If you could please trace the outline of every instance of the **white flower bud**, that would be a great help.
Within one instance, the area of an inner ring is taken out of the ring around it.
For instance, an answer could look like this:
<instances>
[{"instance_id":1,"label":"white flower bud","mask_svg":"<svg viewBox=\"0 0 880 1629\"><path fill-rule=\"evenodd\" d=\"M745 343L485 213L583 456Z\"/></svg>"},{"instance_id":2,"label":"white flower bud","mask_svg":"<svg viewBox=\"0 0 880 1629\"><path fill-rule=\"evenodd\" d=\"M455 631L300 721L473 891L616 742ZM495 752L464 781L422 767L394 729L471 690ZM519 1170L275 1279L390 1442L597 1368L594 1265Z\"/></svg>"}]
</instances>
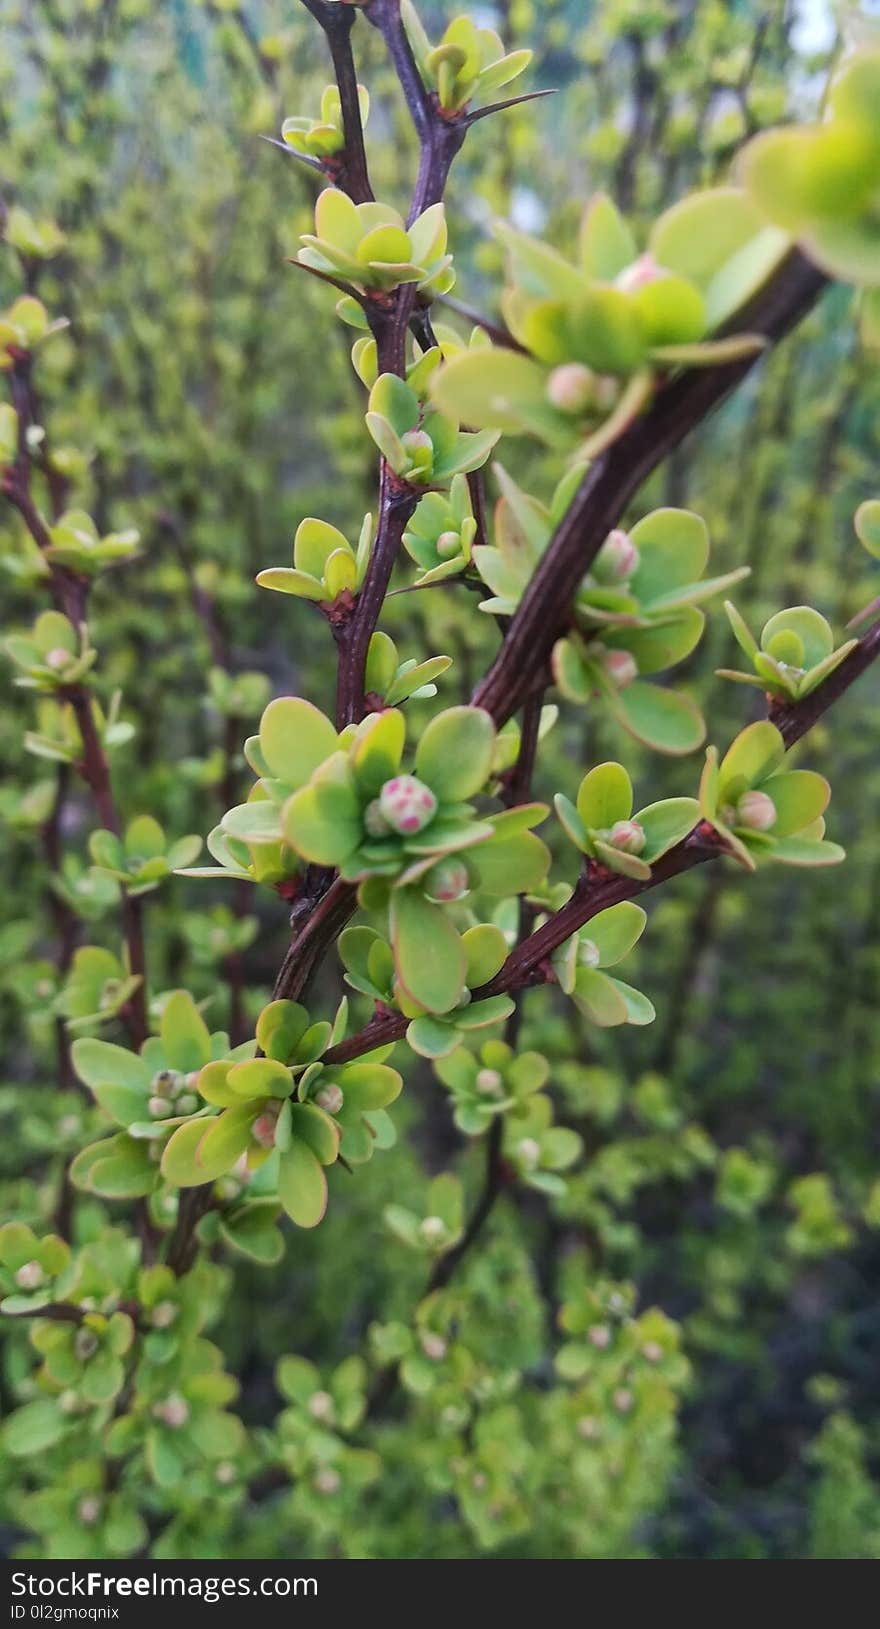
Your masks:
<instances>
[{"instance_id":1,"label":"white flower bud","mask_svg":"<svg viewBox=\"0 0 880 1629\"><path fill-rule=\"evenodd\" d=\"M461 540L459 534L451 529L440 534L436 540L435 549L438 556L442 561L454 558L461 552Z\"/></svg>"},{"instance_id":2,"label":"white flower bud","mask_svg":"<svg viewBox=\"0 0 880 1629\"><path fill-rule=\"evenodd\" d=\"M613 1397L614 1405L618 1412L623 1413L628 1413L631 1409L634 1401L632 1392L628 1388L622 1387L616 1390Z\"/></svg>"},{"instance_id":3,"label":"white flower bud","mask_svg":"<svg viewBox=\"0 0 880 1629\"><path fill-rule=\"evenodd\" d=\"M423 1219L419 1226L419 1231L422 1237L426 1242L433 1243L439 1242L446 1236L447 1230L446 1225L440 1216L432 1215Z\"/></svg>"},{"instance_id":4,"label":"white flower bud","mask_svg":"<svg viewBox=\"0 0 880 1629\"><path fill-rule=\"evenodd\" d=\"M222 1486L229 1486L236 1480L237 1474L235 1466L230 1461L223 1461L216 1467L215 1476L216 1481Z\"/></svg>"},{"instance_id":5,"label":"white flower bud","mask_svg":"<svg viewBox=\"0 0 880 1629\"><path fill-rule=\"evenodd\" d=\"M190 1416L190 1407L188 1403L180 1394L174 1393L154 1408L155 1416L171 1429L178 1429L186 1424Z\"/></svg>"},{"instance_id":6,"label":"white flower bud","mask_svg":"<svg viewBox=\"0 0 880 1629\"><path fill-rule=\"evenodd\" d=\"M200 1099L195 1095L191 1093L185 1093L177 1099L174 1105L175 1112L179 1115L189 1115L195 1113L200 1106Z\"/></svg>"},{"instance_id":7,"label":"white flower bud","mask_svg":"<svg viewBox=\"0 0 880 1629\"><path fill-rule=\"evenodd\" d=\"M446 1340L436 1332L426 1331L420 1335L420 1344L425 1355L432 1361L439 1362L445 1357L448 1348Z\"/></svg>"},{"instance_id":8,"label":"white flower bud","mask_svg":"<svg viewBox=\"0 0 880 1629\"><path fill-rule=\"evenodd\" d=\"M579 1435L586 1440L594 1440L600 1435L600 1429L598 1423L594 1417L585 1415L580 1417L577 1421L576 1427Z\"/></svg>"},{"instance_id":9,"label":"white flower bud","mask_svg":"<svg viewBox=\"0 0 880 1629\"><path fill-rule=\"evenodd\" d=\"M40 1263L35 1260L31 1260L20 1267L15 1273L15 1281L18 1286L25 1290L37 1289L44 1282L45 1276L44 1271Z\"/></svg>"},{"instance_id":10,"label":"white flower bud","mask_svg":"<svg viewBox=\"0 0 880 1629\"><path fill-rule=\"evenodd\" d=\"M370 801L364 812L364 825L368 835L374 838L381 838L387 836L391 829L382 812L379 798Z\"/></svg>"},{"instance_id":11,"label":"white flower bud","mask_svg":"<svg viewBox=\"0 0 880 1629\"><path fill-rule=\"evenodd\" d=\"M611 1339L611 1332L607 1325L596 1325L591 1327L588 1333L588 1339L593 1346L600 1350L604 1350L609 1346Z\"/></svg>"},{"instance_id":12,"label":"white flower bud","mask_svg":"<svg viewBox=\"0 0 880 1629\"><path fill-rule=\"evenodd\" d=\"M166 1117L170 1112L170 1105L167 1099L158 1095L153 1095L148 1100L148 1111L151 1117L157 1119Z\"/></svg>"},{"instance_id":13,"label":"white flower bud","mask_svg":"<svg viewBox=\"0 0 880 1629\"><path fill-rule=\"evenodd\" d=\"M556 410L574 415L583 413L594 403L595 389L595 376L590 368L580 362L571 362L556 367L549 376L546 389L547 400Z\"/></svg>"},{"instance_id":14,"label":"white flower bud","mask_svg":"<svg viewBox=\"0 0 880 1629\"><path fill-rule=\"evenodd\" d=\"M642 1348L642 1355L646 1361L655 1364L660 1362L663 1357L663 1349L659 1343L655 1341L647 1341Z\"/></svg>"},{"instance_id":15,"label":"white flower bud","mask_svg":"<svg viewBox=\"0 0 880 1629\"><path fill-rule=\"evenodd\" d=\"M628 533L620 528L611 531L599 551L591 568L592 574L600 583L609 584L623 581L630 577L637 568L640 562L639 552Z\"/></svg>"},{"instance_id":16,"label":"white flower bud","mask_svg":"<svg viewBox=\"0 0 880 1629\"><path fill-rule=\"evenodd\" d=\"M342 1089L336 1083L331 1083L321 1088L315 1095L315 1103L329 1114L336 1114L343 1107L344 1097Z\"/></svg>"},{"instance_id":17,"label":"white flower bud","mask_svg":"<svg viewBox=\"0 0 880 1629\"><path fill-rule=\"evenodd\" d=\"M735 811L736 824L760 832L766 831L773 826L777 818L777 811L772 799L768 794L760 791L748 791L740 798Z\"/></svg>"},{"instance_id":18,"label":"white flower bud","mask_svg":"<svg viewBox=\"0 0 880 1629\"><path fill-rule=\"evenodd\" d=\"M498 1070L489 1068L483 1068L478 1071L475 1082L478 1091L484 1096L497 1097L502 1094L503 1086L502 1076Z\"/></svg>"},{"instance_id":19,"label":"white flower bud","mask_svg":"<svg viewBox=\"0 0 880 1629\"><path fill-rule=\"evenodd\" d=\"M315 1486L318 1492L328 1496L337 1493L341 1485L341 1478L338 1472L331 1467L326 1467L319 1471L315 1478Z\"/></svg>"},{"instance_id":20,"label":"white flower bud","mask_svg":"<svg viewBox=\"0 0 880 1629\"><path fill-rule=\"evenodd\" d=\"M167 1329L176 1321L178 1314L178 1308L173 1301L167 1299L160 1302L153 1308L150 1321L155 1329Z\"/></svg>"},{"instance_id":21,"label":"white flower bud","mask_svg":"<svg viewBox=\"0 0 880 1629\"><path fill-rule=\"evenodd\" d=\"M94 1495L87 1495L78 1503L77 1512L80 1521L87 1526L93 1526L100 1517L102 1508L100 1499Z\"/></svg>"},{"instance_id":22,"label":"white flower bud","mask_svg":"<svg viewBox=\"0 0 880 1629\"><path fill-rule=\"evenodd\" d=\"M528 1170L536 1169L540 1159L540 1146L536 1139L529 1137L524 1137L516 1144L516 1151L521 1162Z\"/></svg>"},{"instance_id":23,"label":"white flower bud","mask_svg":"<svg viewBox=\"0 0 880 1629\"><path fill-rule=\"evenodd\" d=\"M610 832L610 845L622 852L639 855L645 847L646 837L642 827L636 820L623 820L615 823Z\"/></svg>"},{"instance_id":24,"label":"white flower bud","mask_svg":"<svg viewBox=\"0 0 880 1629\"><path fill-rule=\"evenodd\" d=\"M310 1397L307 1405L309 1413L316 1419L326 1421L332 1419L334 1412L334 1406L332 1396L325 1390L318 1390Z\"/></svg>"},{"instance_id":25,"label":"white flower bud","mask_svg":"<svg viewBox=\"0 0 880 1629\"><path fill-rule=\"evenodd\" d=\"M429 787L412 775L401 775L393 778L385 783L381 790L379 801L380 810L389 827L402 835L413 835L423 830L433 818L437 809L437 799Z\"/></svg>"},{"instance_id":26,"label":"white flower bud","mask_svg":"<svg viewBox=\"0 0 880 1629\"><path fill-rule=\"evenodd\" d=\"M424 881L424 890L429 899L442 903L453 903L464 897L469 891L469 877L467 867L463 861L452 858L438 862L427 874Z\"/></svg>"},{"instance_id":27,"label":"white flower bud","mask_svg":"<svg viewBox=\"0 0 880 1629\"><path fill-rule=\"evenodd\" d=\"M61 672L74 660L73 654L61 647L56 647L48 651L44 659L44 665L54 671Z\"/></svg>"},{"instance_id":28,"label":"white flower bud","mask_svg":"<svg viewBox=\"0 0 880 1629\"><path fill-rule=\"evenodd\" d=\"M602 658L602 666L607 676L618 689L623 689L631 683L638 677L639 669L636 661L630 652L620 649L606 651Z\"/></svg>"}]
</instances>

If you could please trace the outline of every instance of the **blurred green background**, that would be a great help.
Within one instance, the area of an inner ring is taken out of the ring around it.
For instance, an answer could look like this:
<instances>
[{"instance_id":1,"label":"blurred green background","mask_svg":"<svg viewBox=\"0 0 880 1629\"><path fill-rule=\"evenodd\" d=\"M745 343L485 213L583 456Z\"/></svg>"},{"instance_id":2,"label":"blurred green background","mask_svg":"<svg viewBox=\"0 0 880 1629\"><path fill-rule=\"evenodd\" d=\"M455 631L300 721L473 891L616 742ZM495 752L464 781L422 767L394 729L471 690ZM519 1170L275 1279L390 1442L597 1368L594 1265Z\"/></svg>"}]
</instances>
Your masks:
<instances>
[{"instance_id":1,"label":"blurred green background","mask_svg":"<svg viewBox=\"0 0 880 1629\"><path fill-rule=\"evenodd\" d=\"M560 1117L583 1132L590 1157L553 1208L530 1194L504 1199L461 1281L460 1336L485 1366L485 1412L450 1479L441 1410L427 1398L399 1398L362 1440L383 1459L380 1478L323 1505L305 1481L277 1497L218 1501L182 1487L150 1521L154 1554L820 1557L880 1556L880 1190L878 1152L879 673L871 672L812 735L801 757L835 785L830 833L850 854L837 873L705 871L652 895L635 977L659 1009L651 1029L598 1032L544 991L525 998L522 1040L550 1056ZM90 612L104 696L119 686L137 735L114 762L124 815L150 809L173 835L208 830L243 775L234 751L255 720L224 717L207 692L211 665L265 672L273 694L300 693L326 706L335 665L325 623L300 603L258 593L254 572L284 561L302 516L317 513L352 535L374 498L375 461L333 296L286 264L310 218L319 178L264 142L290 113L314 110L328 75L324 37L295 0L200 4L195 0L1 0L0 135L3 198L59 223L68 241L41 281L40 294L72 327L47 350L39 381L54 439L92 452L76 492L103 532L137 524L145 544L138 562L99 579ZM725 176L739 143L764 124L815 111L838 40L822 6L671 0L505 0L471 10L536 55L527 86L556 87L558 95L477 125L454 169L447 200L461 299L492 312L501 259L487 229L498 215L570 247L584 202L599 188L644 222L690 187ZM818 310L649 484L632 516L665 502L695 507L709 522L715 571L751 564L736 599L753 626L786 603L812 602L839 629L877 590L876 571L853 539L852 511L878 488L877 359L859 349L848 291L832 289ZM480 1161L457 1134L429 1066L408 1069L399 1147L350 1179L336 1173L328 1218L314 1234L296 1234L277 1269L235 1268L215 1337L242 1383L241 1416L258 1432L273 1429L275 1358L294 1350L325 1366L359 1350L370 1322L411 1317L424 1268L382 1230L381 1209L453 1162L476 1188ZM0 1149L4 1213L46 1222L66 1155L82 1143L83 1101L53 1079L53 941L40 832L15 829L21 790L46 770L21 749L32 703L8 687L0 711L0 757L11 773L3 798ZM639 1307L659 1306L679 1327L688 1363L635 1415L600 1381L594 1458L574 1479L571 1408L551 1362L558 1306L608 1285L635 1284ZM185 985L225 1024L224 966L241 949L251 1016L266 999L287 940L285 906L270 895L178 879L149 900L153 987ZM692 791L699 765L642 754L605 721L567 707L538 767L535 795L573 790L591 762L620 756L647 800ZM384 622L405 656L453 655L441 699L465 700L497 641L496 629L452 592L392 599ZM357 25L358 71L373 96L367 140L377 195L406 205L415 145L374 31ZM725 618L716 611L684 677L722 746L751 717L749 695L712 677L734 654ZM19 577L20 537L3 515L5 621L24 624L36 604ZM526 487L546 497L559 470L533 448L506 443L504 460ZM10 1542L51 1546L45 1509L22 1526L18 1469L4 1504ZM63 820L74 888L91 816L72 787ZM6 1401L28 1394L19 1337L7 1344ZM83 921L83 940L117 947L112 913ZM19 292L12 255L0 256L0 304ZM459 7L425 0L419 9L434 33ZM331 957L321 992L331 1002L342 987ZM96 1228L89 1202L76 1226Z\"/></svg>"}]
</instances>

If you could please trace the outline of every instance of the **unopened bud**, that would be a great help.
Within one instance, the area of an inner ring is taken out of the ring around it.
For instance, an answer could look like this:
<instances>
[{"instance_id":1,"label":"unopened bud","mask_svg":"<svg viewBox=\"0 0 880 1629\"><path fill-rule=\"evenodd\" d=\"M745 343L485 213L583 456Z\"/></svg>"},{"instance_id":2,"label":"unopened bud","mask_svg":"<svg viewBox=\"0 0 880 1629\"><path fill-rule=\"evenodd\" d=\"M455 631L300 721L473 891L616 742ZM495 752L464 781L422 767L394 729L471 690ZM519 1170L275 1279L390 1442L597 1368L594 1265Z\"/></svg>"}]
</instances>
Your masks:
<instances>
[{"instance_id":1,"label":"unopened bud","mask_svg":"<svg viewBox=\"0 0 880 1629\"><path fill-rule=\"evenodd\" d=\"M326 1421L332 1418L334 1411L333 1399L327 1390L317 1390L310 1398L308 1402L309 1413L316 1419Z\"/></svg>"},{"instance_id":2,"label":"unopened bud","mask_svg":"<svg viewBox=\"0 0 880 1629\"><path fill-rule=\"evenodd\" d=\"M154 1413L165 1425L172 1429L178 1429L186 1424L190 1416L190 1407L187 1401L179 1394L175 1393L156 1406Z\"/></svg>"},{"instance_id":3,"label":"unopened bud","mask_svg":"<svg viewBox=\"0 0 880 1629\"><path fill-rule=\"evenodd\" d=\"M44 659L44 665L54 671L63 671L73 660L72 653L61 647L56 647L48 651Z\"/></svg>"},{"instance_id":4,"label":"unopened bud","mask_svg":"<svg viewBox=\"0 0 880 1629\"><path fill-rule=\"evenodd\" d=\"M600 583L609 584L622 581L630 577L637 568L640 562L639 552L628 533L621 529L614 529L609 534L598 553L591 567L592 574Z\"/></svg>"},{"instance_id":5,"label":"unopened bud","mask_svg":"<svg viewBox=\"0 0 880 1629\"><path fill-rule=\"evenodd\" d=\"M58 1399L58 1404L63 1414L70 1415L76 1413L79 1407L79 1399L77 1393L72 1389L67 1389L61 1393Z\"/></svg>"},{"instance_id":6,"label":"unopened bud","mask_svg":"<svg viewBox=\"0 0 880 1629\"><path fill-rule=\"evenodd\" d=\"M401 438L402 444L412 464L421 469L429 469L431 464L433 455L433 444L429 435L424 430L413 430L404 434Z\"/></svg>"},{"instance_id":7,"label":"unopened bud","mask_svg":"<svg viewBox=\"0 0 880 1629\"><path fill-rule=\"evenodd\" d=\"M420 1337L420 1344L425 1355L432 1361L441 1361L445 1356L448 1348L446 1340L436 1332L426 1331Z\"/></svg>"},{"instance_id":8,"label":"unopened bud","mask_svg":"<svg viewBox=\"0 0 880 1629\"><path fill-rule=\"evenodd\" d=\"M94 1525L98 1520L101 1514L101 1501L96 1495L86 1495L79 1503L77 1510L79 1520L86 1526Z\"/></svg>"},{"instance_id":9,"label":"unopened bud","mask_svg":"<svg viewBox=\"0 0 880 1629\"><path fill-rule=\"evenodd\" d=\"M623 689L635 680L638 676L639 669L636 661L630 652L620 649L605 651L602 660L602 666L607 676L618 689Z\"/></svg>"},{"instance_id":10,"label":"unopened bud","mask_svg":"<svg viewBox=\"0 0 880 1629\"><path fill-rule=\"evenodd\" d=\"M400 775L386 782L381 789L379 804L382 815L392 829L402 835L413 835L423 830L433 818L437 809L437 799L429 787L412 775Z\"/></svg>"},{"instance_id":11,"label":"unopened bud","mask_svg":"<svg viewBox=\"0 0 880 1629\"><path fill-rule=\"evenodd\" d=\"M655 1341L647 1341L642 1348L642 1354L646 1361L655 1364L661 1361L663 1356L663 1349L659 1343Z\"/></svg>"},{"instance_id":12,"label":"unopened bud","mask_svg":"<svg viewBox=\"0 0 880 1629\"><path fill-rule=\"evenodd\" d=\"M328 1496L337 1493L341 1485L341 1478L338 1472L331 1467L326 1467L318 1472L315 1478L315 1486L318 1492Z\"/></svg>"},{"instance_id":13,"label":"unopened bud","mask_svg":"<svg viewBox=\"0 0 880 1629\"><path fill-rule=\"evenodd\" d=\"M429 1243L438 1242L444 1238L447 1231L446 1225L440 1216L432 1215L423 1219L419 1227L420 1234Z\"/></svg>"},{"instance_id":14,"label":"unopened bud","mask_svg":"<svg viewBox=\"0 0 880 1629\"><path fill-rule=\"evenodd\" d=\"M583 413L593 404L595 391L595 377L591 369L582 363L572 362L557 366L549 376L546 389L547 401L560 411L574 415Z\"/></svg>"},{"instance_id":15,"label":"unopened bud","mask_svg":"<svg viewBox=\"0 0 880 1629\"><path fill-rule=\"evenodd\" d=\"M334 1082L323 1087L316 1093L315 1100L316 1104L330 1114L336 1114L342 1108L344 1101L344 1095L342 1089Z\"/></svg>"},{"instance_id":16,"label":"unopened bud","mask_svg":"<svg viewBox=\"0 0 880 1629\"><path fill-rule=\"evenodd\" d=\"M156 1329L167 1329L176 1321L178 1314L178 1308L174 1302L166 1299L160 1302L152 1309L151 1322Z\"/></svg>"},{"instance_id":17,"label":"unopened bud","mask_svg":"<svg viewBox=\"0 0 880 1629\"><path fill-rule=\"evenodd\" d=\"M615 286L623 292L633 292L655 281L665 274L651 253L644 253L620 272L615 280Z\"/></svg>"},{"instance_id":18,"label":"unopened bud","mask_svg":"<svg viewBox=\"0 0 880 1629\"><path fill-rule=\"evenodd\" d=\"M503 1080L499 1071L491 1068L483 1068L478 1071L475 1083L478 1091L485 1096L497 1097L501 1094L503 1087Z\"/></svg>"},{"instance_id":19,"label":"unopened bud","mask_svg":"<svg viewBox=\"0 0 880 1629\"><path fill-rule=\"evenodd\" d=\"M534 1138L524 1137L517 1144L517 1153L524 1166L528 1169L533 1169L538 1165L540 1158L540 1145Z\"/></svg>"},{"instance_id":20,"label":"unopened bud","mask_svg":"<svg viewBox=\"0 0 880 1629\"><path fill-rule=\"evenodd\" d=\"M757 831L765 831L773 826L777 818L777 811L771 796L760 791L748 791L740 798L736 808L736 824Z\"/></svg>"},{"instance_id":21,"label":"unopened bud","mask_svg":"<svg viewBox=\"0 0 880 1629\"><path fill-rule=\"evenodd\" d=\"M223 1461L216 1467L215 1476L217 1482L222 1486L227 1486L232 1484L236 1479L237 1474L235 1466L230 1461Z\"/></svg>"},{"instance_id":22,"label":"unopened bud","mask_svg":"<svg viewBox=\"0 0 880 1629\"><path fill-rule=\"evenodd\" d=\"M598 948L592 940L586 939L581 939L578 945L577 960L580 965L592 968L598 967L600 963L600 953Z\"/></svg>"},{"instance_id":23,"label":"unopened bud","mask_svg":"<svg viewBox=\"0 0 880 1629\"><path fill-rule=\"evenodd\" d=\"M614 1407L621 1413L626 1413L630 1411L633 1405L633 1393L627 1388L623 1387L616 1390L613 1397Z\"/></svg>"},{"instance_id":24,"label":"unopened bud","mask_svg":"<svg viewBox=\"0 0 880 1629\"><path fill-rule=\"evenodd\" d=\"M598 1437L599 1433L599 1426L597 1421L594 1417L585 1415L580 1417L577 1421L577 1430L579 1435L586 1440L592 1440Z\"/></svg>"},{"instance_id":25,"label":"unopened bud","mask_svg":"<svg viewBox=\"0 0 880 1629\"><path fill-rule=\"evenodd\" d=\"M588 1333L588 1338L591 1344L599 1350L604 1350L609 1346L611 1338L611 1333L607 1325L596 1325L591 1327Z\"/></svg>"},{"instance_id":26,"label":"unopened bud","mask_svg":"<svg viewBox=\"0 0 880 1629\"><path fill-rule=\"evenodd\" d=\"M74 1339L74 1352L78 1362L85 1363L93 1356L98 1349L99 1343L98 1339L94 1332L85 1328L80 1328L77 1332Z\"/></svg>"},{"instance_id":27,"label":"unopened bud","mask_svg":"<svg viewBox=\"0 0 880 1629\"><path fill-rule=\"evenodd\" d=\"M447 859L437 863L426 875L424 885L425 894L430 900L441 903L453 903L463 898L469 891L469 876L467 867L463 861L455 859Z\"/></svg>"},{"instance_id":28,"label":"unopened bud","mask_svg":"<svg viewBox=\"0 0 880 1629\"><path fill-rule=\"evenodd\" d=\"M41 1264L35 1260L31 1260L20 1267L15 1273L15 1281L18 1286L25 1290L37 1289L44 1281L45 1275Z\"/></svg>"},{"instance_id":29,"label":"unopened bud","mask_svg":"<svg viewBox=\"0 0 880 1629\"><path fill-rule=\"evenodd\" d=\"M200 1105L200 1101L198 1097L191 1093L184 1093L177 1100L174 1106L177 1114L182 1115L189 1115L195 1113Z\"/></svg>"},{"instance_id":30,"label":"unopened bud","mask_svg":"<svg viewBox=\"0 0 880 1629\"><path fill-rule=\"evenodd\" d=\"M151 1117L156 1119L165 1117L169 1112L170 1106L168 1100L162 1096L154 1095L148 1099L148 1110Z\"/></svg>"},{"instance_id":31,"label":"unopened bud","mask_svg":"<svg viewBox=\"0 0 880 1629\"><path fill-rule=\"evenodd\" d=\"M252 1127L252 1136L259 1146L268 1149L274 1148L276 1129L279 1112L277 1106L267 1109L256 1118Z\"/></svg>"},{"instance_id":32,"label":"unopened bud","mask_svg":"<svg viewBox=\"0 0 880 1629\"><path fill-rule=\"evenodd\" d=\"M381 838L387 836L391 829L381 809L380 801L377 797L369 803L364 812L364 825L368 835L374 838Z\"/></svg>"},{"instance_id":33,"label":"unopened bud","mask_svg":"<svg viewBox=\"0 0 880 1629\"><path fill-rule=\"evenodd\" d=\"M458 533L451 530L447 530L439 535L435 544L436 553L441 560L447 560L456 557L461 551L461 539Z\"/></svg>"},{"instance_id":34,"label":"unopened bud","mask_svg":"<svg viewBox=\"0 0 880 1629\"><path fill-rule=\"evenodd\" d=\"M151 1083L154 1093L166 1096L170 1096L178 1083L178 1073L169 1069L164 1069L157 1072Z\"/></svg>"},{"instance_id":35,"label":"unopened bud","mask_svg":"<svg viewBox=\"0 0 880 1629\"><path fill-rule=\"evenodd\" d=\"M610 845L620 851L636 855L640 854L645 846L646 838L643 828L636 820L623 820L615 823L610 832Z\"/></svg>"}]
</instances>

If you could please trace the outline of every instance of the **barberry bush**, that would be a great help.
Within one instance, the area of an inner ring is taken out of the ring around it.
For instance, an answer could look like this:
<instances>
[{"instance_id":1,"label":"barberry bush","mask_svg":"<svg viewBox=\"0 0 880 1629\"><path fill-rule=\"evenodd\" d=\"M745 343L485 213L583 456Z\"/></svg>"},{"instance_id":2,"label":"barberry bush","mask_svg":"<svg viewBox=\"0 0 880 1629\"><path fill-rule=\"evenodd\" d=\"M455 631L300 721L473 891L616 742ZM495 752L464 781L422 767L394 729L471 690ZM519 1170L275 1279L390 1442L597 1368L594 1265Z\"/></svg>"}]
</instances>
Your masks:
<instances>
[{"instance_id":1,"label":"barberry bush","mask_svg":"<svg viewBox=\"0 0 880 1629\"><path fill-rule=\"evenodd\" d=\"M880 1209L866 1099L874 1056L873 663L880 650L874 360L880 331L880 37L800 42L787 9L547 4L454 9L402 0L304 0L300 9L196 3L157 18L141 0L84 9L36 4L14 15L2 98L10 180L3 206L0 445L9 694L0 736L15 773L4 793L4 1154L5 1514L17 1554L51 1557L876 1554L866 1443L879 1426L855 1335ZM792 1413L764 1453L751 1441L771 1351Z\"/></svg>"}]
</instances>

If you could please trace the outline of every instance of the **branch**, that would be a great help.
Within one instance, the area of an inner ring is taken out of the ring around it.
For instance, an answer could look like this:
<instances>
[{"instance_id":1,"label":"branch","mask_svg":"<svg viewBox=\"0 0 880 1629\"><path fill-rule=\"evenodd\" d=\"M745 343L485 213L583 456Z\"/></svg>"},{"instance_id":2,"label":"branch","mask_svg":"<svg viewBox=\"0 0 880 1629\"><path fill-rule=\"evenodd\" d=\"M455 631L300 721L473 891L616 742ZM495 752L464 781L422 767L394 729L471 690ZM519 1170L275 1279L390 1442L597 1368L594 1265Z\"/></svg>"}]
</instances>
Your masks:
<instances>
[{"instance_id":1,"label":"branch","mask_svg":"<svg viewBox=\"0 0 880 1629\"><path fill-rule=\"evenodd\" d=\"M701 821L687 836L652 866L650 878L641 882L596 867L580 882L570 900L514 949L495 978L472 994L476 1000L503 993L511 993L552 978L549 957L596 914L622 901L632 899L705 862L719 857L724 849ZM803 737L819 718L835 703L880 655L880 622L876 623L844 661L807 698L781 707L771 705L770 714L788 749ZM382 1014L372 1019L363 1030L343 1041L326 1054L325 1063L343 1063L404 1037L409 1021L400 1014Z\"/></svg>"},{"instance_id":2,"label":"branch","mask_svg":"<svg viewBox=\"0 0 880 1629\"><path fill-rule=\"evenodd\" d=\"M318 22L326 35L340 97L345 144L335 183L346 191L355 203L373 201L374 195L369 178L358 92L358 85L351 44L351 33L356 14L353 7L324 0L301 0Z\"/></svg>"},{"instance_id":3,"label":"branch","mask_svg":"<svg viewBox=\"0 0 880 1629\"><path fill-rule=\"evenodd\" d=\"M619 523L623 511L645 479L670 452L729 395L755 365L755 354L714 368L685 370L660 388L652 404L591 466L548 546L509 625L504 642L490 670L475 691L472 702L487 709L499 725L508 719L547 671L550 656L577 588L609 531ZM811 308L827 284L824 275L793 248L764 288L725 327L724 332L747 331L763 335L772 344L781 339Z\"/></svg>"}]
</instances>

